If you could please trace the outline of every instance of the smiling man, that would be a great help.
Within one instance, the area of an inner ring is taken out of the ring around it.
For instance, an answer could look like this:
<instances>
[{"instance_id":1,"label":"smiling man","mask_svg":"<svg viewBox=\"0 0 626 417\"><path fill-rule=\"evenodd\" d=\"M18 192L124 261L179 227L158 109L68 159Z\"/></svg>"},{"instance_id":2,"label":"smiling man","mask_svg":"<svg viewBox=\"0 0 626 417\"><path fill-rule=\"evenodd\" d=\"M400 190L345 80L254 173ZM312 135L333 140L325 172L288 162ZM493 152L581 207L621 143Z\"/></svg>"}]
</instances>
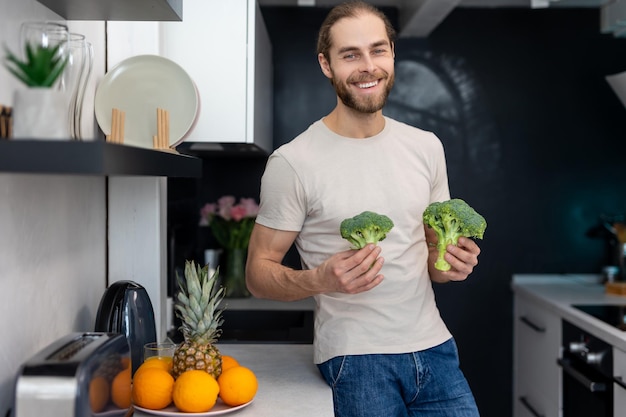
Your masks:
<instances>
[{"instance_id":1,"label":"smiling man","mask_svg":"<svg viewBox=\"0 0 626 417\"><path fill-rule=\"evenodd\" d=\"M337 104L331 112L290 142L277 149L269 158L262 180L260 209L250 241L246 274L248 288L257 297L288 301L314 296L317 306L315 317L314 360L333 392L334 409L336 417L477 417L478 413L472 393L459 365L457 347L436 306L432 282L464 281L478 263L479 248L472 239L460 238L458 246L448 246L445 258L453 268L443 273L433 268L437 254L435 233L423 225L422 213L430 203L450 199L446 163L442 144L434 134L399 122L384 116L382 110L394 82L394 30L385 15L367 3L355 1L332 8L321 27L318 40L318 61L323 74L329 79L337 94ZM379 244L354 251L340 235L340 222L364 211L371 211L387 215L396 225ZM294 242L301 258L302 270L295 270L282 265L283 258Z\"/></svg>"}]
</instances>

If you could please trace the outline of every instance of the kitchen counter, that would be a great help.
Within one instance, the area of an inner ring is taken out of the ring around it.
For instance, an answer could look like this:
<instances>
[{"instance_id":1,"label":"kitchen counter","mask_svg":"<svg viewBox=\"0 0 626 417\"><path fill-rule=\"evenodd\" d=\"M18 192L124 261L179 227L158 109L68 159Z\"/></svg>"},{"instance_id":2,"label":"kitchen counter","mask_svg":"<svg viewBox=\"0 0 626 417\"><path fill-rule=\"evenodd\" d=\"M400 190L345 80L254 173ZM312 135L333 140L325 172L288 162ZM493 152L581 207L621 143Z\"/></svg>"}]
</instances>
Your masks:
<instances>
[{"instance_id":1,"label":"kitchen counter","mask_svg":"<svg viewBox=\"0 0 626 417\"><path fill-rule=\"evenodd\" d=\"M626 352L626 332L609 325L594 317L572 307L576 304L613 304L626 305L626 297L606 294L604 286L600 282L599 277L595 275L576 274L548 275L533 275L515 274L512 281L512 288L516 293L523 294L539 303L547 309L552 311L562 318L572 323L621 350Z\"/></svg>"},{"instance_id":2,"label":"kitchen counter","mask_svg":"<svg viewBox=\"0 0 626 417\"><path fill-rule=\"evenodd\" d=\"M256 375L259 383L259 387L254 400L249 406L226 415L240 417L333 417L332 393L329 387L322 378L312 360L313 356L312 345L308 344L218 344L219 348L222 354L233 356L243 366L250 368ZM133 416L140 417L152 417L148 414L136 411Z\"/></svg>"}]
</instances>

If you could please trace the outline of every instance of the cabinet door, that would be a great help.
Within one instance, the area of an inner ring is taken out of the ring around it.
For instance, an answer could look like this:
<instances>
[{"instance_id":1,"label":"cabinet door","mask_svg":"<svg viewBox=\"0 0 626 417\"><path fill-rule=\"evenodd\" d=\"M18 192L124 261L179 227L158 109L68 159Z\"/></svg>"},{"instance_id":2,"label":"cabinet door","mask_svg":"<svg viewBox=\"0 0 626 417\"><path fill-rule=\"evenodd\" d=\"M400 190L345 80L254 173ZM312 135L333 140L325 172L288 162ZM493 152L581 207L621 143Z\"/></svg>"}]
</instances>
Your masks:
<instances>
[{"instance_id":1,"label":"cabinet door","mask_svg":"<svg viewBox=\"0 0 626 417\"><path fill-rule=\"evenodd\" d=\"M626 352L620 350L616 348L613 349L614 370L613 375L621 380L622 384L614 383L614 410L616 410L615 414L617 417L617 410L626 410L626 387L623 386L626 385Z\"/></svg>"},{"instance_id":2,"label":"cabinet door","mask_svg":"<svg viewBox=\"0 0 626 417\"><path fill-rule=\"evenodd\" d=\"M518 295L515 297L514 332L514 396L513 400L515 417L534 417L538 416L553 417L559 417L561 413L561 371L557 364L557 359L560 355L561 333L561 321L559 317L535 302Z\"/></svg>"},{"instance_id":3,"label":"cabinet door","mask_svg":"<svg viewBox=\"0 0 626 417\"><path fill-rule=\"evenodd\" d=\"M244 142L246 137L247 97L247 57L248 3L255 4L246 0L184 0L184 22L162 22L160 34L161 50L162 55L176 62L186 70L195 82L200 96L200 114L193 130L185 140L201 142Z\"/></svg>"}]
</instances>

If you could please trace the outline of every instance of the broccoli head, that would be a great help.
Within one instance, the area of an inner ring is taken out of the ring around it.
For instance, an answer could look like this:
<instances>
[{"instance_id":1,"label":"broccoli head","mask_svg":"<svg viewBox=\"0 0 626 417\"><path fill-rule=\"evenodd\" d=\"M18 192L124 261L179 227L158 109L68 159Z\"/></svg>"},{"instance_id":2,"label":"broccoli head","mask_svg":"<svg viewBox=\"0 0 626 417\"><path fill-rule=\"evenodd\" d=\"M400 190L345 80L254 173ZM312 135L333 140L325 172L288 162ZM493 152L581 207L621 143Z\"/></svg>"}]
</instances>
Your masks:
<instances>
[{"instance_id":1,"label":"broccoli head","mask_svg":"<svg viewBox=\"0 0 626 417\"><path fill-rule=\"evenodd\" d=\"M395 225L390 218L384 215L375 213L370 211L365 211L353 217L346 219L341 222L340 229L341 237L349 241L354 249L361 249L370 243L375 244L385 239L387 234Z\"/></svg>"},{"instance_id":2,"label":"broccoli head","mask_svg":"<svg viewBox=\"0 0 626 417\"><path fill-rule=\"evenodd\" d=\"M423 214L423 220L425 224L436 232L438 240L437 247L439 253L435 264L435 268L442 271L446 271L451 268L450 264L443 258L448 244L457 245L459 237L470 237L482 239L487 225L484 217L479 214L462 199L452 199L442 202L436 202L429 205L425 210Z\"/></svg>"}]
</instances>

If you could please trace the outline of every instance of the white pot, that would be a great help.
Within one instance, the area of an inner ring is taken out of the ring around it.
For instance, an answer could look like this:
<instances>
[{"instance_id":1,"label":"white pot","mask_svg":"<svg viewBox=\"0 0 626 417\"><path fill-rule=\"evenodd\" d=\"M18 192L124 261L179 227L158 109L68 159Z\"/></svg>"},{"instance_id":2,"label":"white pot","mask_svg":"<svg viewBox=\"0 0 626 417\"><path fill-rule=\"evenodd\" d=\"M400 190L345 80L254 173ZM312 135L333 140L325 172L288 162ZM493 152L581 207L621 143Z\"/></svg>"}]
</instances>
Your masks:
<instances>
[{"instance_id":1,"label":"white pot","mask_svg":"<svg viewBox=\"0 0 626 417\"><path fill-rule=\"evenodd\" d=\"M69 125L69 93L49 88L29 88L15 91L13 105L13 139L38 139L67 140L71 139Z\"/></svg>"}]
</instances>

